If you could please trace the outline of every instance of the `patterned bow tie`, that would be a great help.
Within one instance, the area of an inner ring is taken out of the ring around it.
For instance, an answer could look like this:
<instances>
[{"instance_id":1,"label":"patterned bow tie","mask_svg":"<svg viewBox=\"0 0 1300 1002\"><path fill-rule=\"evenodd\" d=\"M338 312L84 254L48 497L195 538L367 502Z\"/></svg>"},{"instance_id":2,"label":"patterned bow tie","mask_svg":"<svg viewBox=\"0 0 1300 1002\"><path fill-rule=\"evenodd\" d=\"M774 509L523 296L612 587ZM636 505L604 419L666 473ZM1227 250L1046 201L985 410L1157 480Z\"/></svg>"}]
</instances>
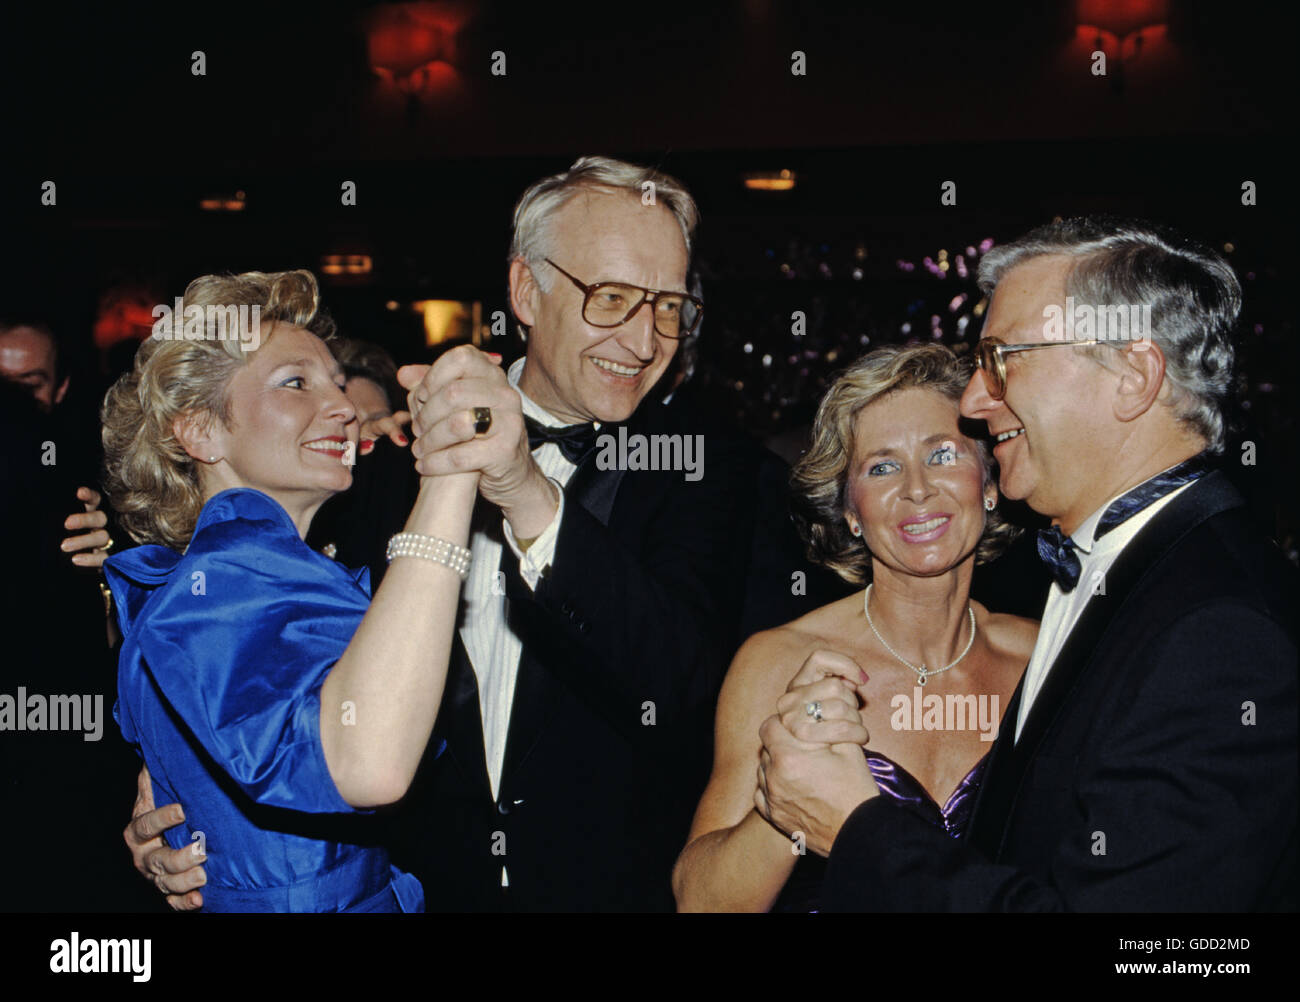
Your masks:
<instances>
[{"instance_id":1,"label":"patterned bow tie","mask_svg":"<svg viewBox=\"0 0 1300 1002\"><path fill-rule=\"evenodd\" d=\"M1178 488L1199 478L1209 471L1210 465L1204 454L1199 454L1138 485L1114 501L1101 516L1094 537L1094 541ZM1065 535L1057 525L1038 531L1037 546L1039 556L1048 567L1061 590L1068 593L1075 588L1081 573L1081 565L1073 539Z\"/></svg>"},{"instance_id":2,"label":"patterned bow tie","mask_svg":"<svg viewBox=\"0 0 1300 1002\"><path fill-rule=\"evenodd\" d=\"M1048 528L1039 530L1037 540L1037 548L1039 556L1048 567L1061 590L1065 592L1071 592L1077 584L1081 571L1081 563L1075 552L1075 542L1062 532L1058 526L1053 525Z\"/></svg>"},{"instance_id":3,"label":"patterned bow tie","mask_svg":"<svg viewBox=\"0 0 1300 1002\"><path fill-rule=\"evenodd\" d=\"M530 450L535 450L543 444L550 443L555 444L567 460L577 466L581 466L583 461L595 450L597 433L594 423L588 423L557 427L546 426L526 415L524 418L528 434Z\"/></svg>"}]
</instances>

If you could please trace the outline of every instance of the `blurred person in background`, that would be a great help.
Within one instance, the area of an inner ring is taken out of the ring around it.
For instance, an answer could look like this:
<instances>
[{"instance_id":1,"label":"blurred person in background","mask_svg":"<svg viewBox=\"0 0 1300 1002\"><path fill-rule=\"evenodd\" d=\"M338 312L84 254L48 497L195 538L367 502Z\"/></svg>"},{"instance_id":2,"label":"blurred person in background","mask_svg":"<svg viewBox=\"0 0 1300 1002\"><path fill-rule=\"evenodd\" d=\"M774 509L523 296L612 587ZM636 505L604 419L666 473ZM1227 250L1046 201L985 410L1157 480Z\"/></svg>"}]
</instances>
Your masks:
<instances>
[{"instance_id":1,"label":"blurred person in background","mask_svg":"<svg viewBox=\"0 0 1300 1002\"><path fill-rule=\"evenodd\" d=\"M157 907L135 880L122 882L122 847L114 844L120 827L120 807L109 792L129 783L138 763L109 718L116 696L115 672L105 633L105 605L93 569L106 554L70 560L59 551L68 529L90 531L83 545L101 549L108 541L103 514L87 523L85 507L97 505L96 464L90 427L79 428L65 405L72 381L55 331L36 311L0 319L0 524L7 526L6 563L10 570L0 584L0 630L5 638L0 667L0 808L9 819L41 819L43 850L58 858L80 860L77 868L14 867L0 889L0 911L102 911ZM31 840L21 824L6 825L0 848L17 850ZM77 701L79 717L53 714L54 700ZM69 506L83 509L69 519Z\"/></svg>"}]
</instances>

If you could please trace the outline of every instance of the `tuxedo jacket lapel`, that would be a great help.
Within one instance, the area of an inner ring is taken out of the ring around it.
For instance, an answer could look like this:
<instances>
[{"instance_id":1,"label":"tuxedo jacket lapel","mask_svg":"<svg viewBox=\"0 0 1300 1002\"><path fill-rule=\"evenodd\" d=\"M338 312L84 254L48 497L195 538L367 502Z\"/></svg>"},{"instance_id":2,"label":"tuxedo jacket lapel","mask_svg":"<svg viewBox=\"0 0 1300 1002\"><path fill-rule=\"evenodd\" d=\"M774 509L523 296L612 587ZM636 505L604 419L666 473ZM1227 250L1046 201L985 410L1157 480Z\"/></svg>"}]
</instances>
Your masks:
<instances>
[{"instance_id":1,"label":"tuxedo jacket lapel","mask_svg":"<svg viewBox=\"0 0 1300 1002\"><path fill-rule=\"evenodd\" d=\"M1241 497L1222 473L1212 472L1189 488L1163 510L1127 545L1105 576L1104 594L1093 595L1088 602L1047 675L1029 713L1018 742L1015 733L1023 680L1005 716L972 818L970 839L988 854L996 857L1029 765L1055 718L1067 708L1071 691L1091 664L1106 634L1125 611L1125 606L1146 572L1191 529L1213 515L1242 504Z\"/></svg>"},{"instance_id":2,"label":"tuxedo jacket lapel","mask_svg":"<svg viewBox=\"0 0 1300 1002\"><path fill-rule=\"evenodd\" d=\"M454 635L443 701L438 724L438 730L447 743L447 752L470 783L484 789L490 789L486 761L479 694L477 679L458 629Z\"/></svg>"},{"instance_id":3,"label":"tuxedo jacket lapel","mask_svg":"<svg viewBox=\"0 0 1300 1002\"><path fill-rule=\"evenodd\" d=\"M579 503L604 525L608 525L624 471L620 468L603 471L598 469L595 461L597 453L593 453L581 467L575 471L566 490L566 503Z\"/></svg>"},{"instance_id":4,"label":"tuxedo jacket lapel","mask_svg":"<svg viewBox=\"0 0 1300 1002\"><path fill-rule=\"evenodd\" d=\"M1010 758L1014 753L1015 723L1018 717L1023 688L1023 676L1010 701L999 726L998 735L989 754L989 762L985 769L984 778L976 795L976 799L966 837L971 842L990 856L996 852L1002 814L993 809L984 809L984 803L996 786L992 779L1005 774Z\"/></svg>"},{"instance_id":5,"label":"tuxedo jacket lapel","mask_svg":"<svg viewBox=\"0 0 1300 1002\"><path fill-rule=\"evenodd\" d=\"M512 701L502 773L503 787L507 776L513 775L536 743L549 716L554 687L547 684L546 670L536 657L537 651L529 639L537 633L528 626L528 608L512 604L507 590L505 601L505 618L508 625L523 638L523 642ZM518 573L518 560L508 546L504 547L500 566L507 579Z\"/></svg>"},{"instance_id":6,"label":"tuxedo jacket lapel","mask_svg":"<svg viewBox=\"0 0 1300 1002\"><path fill-rule=\"evenodd\" d=\"M512 604L507 593L506 602L506 620L524 641L512 704L503 768L503 782L520 767L539 739L553 708L556 687L539 655L538 639L548 633L538 624L529 622L529 618L541 614L529 604L524 607ZM622 469L598 470L594 452L574 473L565 491L565 504L580 504L603 524L608 525L623 476ZM518 559L507 545L502 550L501 568L509 582L518 574Z\"/></svg>"},{"instance_id":7,"label":"tuxedo jacket lapel","mask_svg":"<svg viewBox=\"0 0 1300 1002\"><path fill-rule=\"evenodd\" d=\"M491 790L487 769L480 697L477 676L462 638L459 619L453 637L448 673L436 728L447 743L447 752L465 777L475 788ZM499 539L504 547L504 538L501 531L499 511L480 499L476 502L471 519L470 535L483 530Z\"/></svg>"}]
</instances>

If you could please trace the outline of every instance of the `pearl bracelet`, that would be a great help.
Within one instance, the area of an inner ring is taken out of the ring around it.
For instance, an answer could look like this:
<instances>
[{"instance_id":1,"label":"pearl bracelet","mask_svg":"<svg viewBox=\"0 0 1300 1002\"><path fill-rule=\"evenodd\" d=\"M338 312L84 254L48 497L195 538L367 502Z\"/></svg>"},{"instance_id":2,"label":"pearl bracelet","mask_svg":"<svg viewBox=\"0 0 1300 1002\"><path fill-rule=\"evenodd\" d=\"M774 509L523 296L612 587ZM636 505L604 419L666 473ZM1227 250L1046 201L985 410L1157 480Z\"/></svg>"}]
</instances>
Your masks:
<instances>
[{"instance_id":1,"label":"pearl bracelet","mask_svg":"<svg viewBox=\"0 0 1300 1002\"><path fill-rule=\"evenodd\" d=\"M397 557L419 557L442 564L452 569L463 579L467 578L471 561L471 551L444 539L408 532L402 532L391 537L387 550L387 558L390 563Z\"/></svg>"}]
</instances>

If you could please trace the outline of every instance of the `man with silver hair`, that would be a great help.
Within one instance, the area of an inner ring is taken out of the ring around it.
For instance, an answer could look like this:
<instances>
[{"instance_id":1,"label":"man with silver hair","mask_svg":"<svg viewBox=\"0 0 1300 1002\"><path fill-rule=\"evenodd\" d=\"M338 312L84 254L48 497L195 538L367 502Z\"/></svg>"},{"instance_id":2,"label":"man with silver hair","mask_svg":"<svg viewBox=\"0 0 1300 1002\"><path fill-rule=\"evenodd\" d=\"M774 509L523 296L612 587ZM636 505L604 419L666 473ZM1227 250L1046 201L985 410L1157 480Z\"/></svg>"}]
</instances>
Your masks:
<instances>
[{"instance_id":1,"label":"man with silver hair","mask_svg":"<svg viewBox=\"0 0 1300 1002\"><path fill-rule=\"evenodd\" d=\"M509 261L509 298L527 353L504 373L494 357L466 346L447 353L436 367L407 366L398 375L409 391L419 472L480 470L469 573L443 701L425 761L392 826L392 857L423 880L429 910L610 911L671 910L670 872L708 773L713 708L729 656L737 645L758 510L756 456L720 430L692 426L653 391L700 320L703 305L688 287L689 260L698 213L684 186L661 172L602 157L586 157L529 187L516 205ZM600 434L647 436L701 433L700 477L669 469L607 468L595 461ZM152 872L174 907L195 908L201 894L192 860L144 850L159 821L152 813L137 819L128 835L140 868ZM748 629L771 627L795 615L788 567L777 582L787 602ZM787 522L789 552L799 552Z\"/></svg>"},{"instance_id":2,"label":"man with silver hair","mask_svg":"<svg viewBox=\"0 0 1300 1002\"><path fill-rule=\"evenodd\" d=\"M1212 461L1224 448L1224 403L1230 384L1241 287L1223 259L1153 226L1084 219L1054 223L989 253L981 263L980 285L992 297L962 413L985 421L994 439L1002 492L1053 519L1040 535L1039 551L1055 576L1034 651L994 747L967 838L956 843L879 795L857 749L795 742L776 719L764 723L765 786L774 824L808 833L808 846L829 857L823 903L834 910L1203 911L1295 909L1297 693L1294 571L1248 521L1242 498ZM1118 307L1150 311L1148 337L1115 341L1113 328L1083 323L1062 337L1062 309L1095 318Z\"/></svg>"},{"instance_id":3,"label":"man with silver hair","mask_svg":"<svg viewBox=\"0 0 1300 1002\"><path fill-rule=\"evenodd\" d=\"M788 567L777 581L786 603L763 608L770 621L754 622L748 612L756 525L761 522L758 449L659 401L677 355L698 329L703 308L687 277L698 215L687 189L663 172L603 157L583 157L566 172L534 183L517 202L509 260L510 303L525 338L526 355L504 375L480 353L465 351L462 385L424 381L411 393L416 432L470 402L488 404L507 430L495 450L491 435L468 463L479 468L487 519L474 541L476 568L467 583L461 637L467 657L454 660L435 738L447 740L447 754L427 764L399 839L436 909L671 910L670 873L708 773L713 710L728 658L746 630L767 628L793 615ZM592 450L597 440L626 428L630 436L693 435L704 445L700 478L664 469L603 469ZM432 468L454 468L456 448L417 440L413 451ZM788 521L769 547L793 554L793 566L804 568Z\"/></svg>"}]
</instances>

